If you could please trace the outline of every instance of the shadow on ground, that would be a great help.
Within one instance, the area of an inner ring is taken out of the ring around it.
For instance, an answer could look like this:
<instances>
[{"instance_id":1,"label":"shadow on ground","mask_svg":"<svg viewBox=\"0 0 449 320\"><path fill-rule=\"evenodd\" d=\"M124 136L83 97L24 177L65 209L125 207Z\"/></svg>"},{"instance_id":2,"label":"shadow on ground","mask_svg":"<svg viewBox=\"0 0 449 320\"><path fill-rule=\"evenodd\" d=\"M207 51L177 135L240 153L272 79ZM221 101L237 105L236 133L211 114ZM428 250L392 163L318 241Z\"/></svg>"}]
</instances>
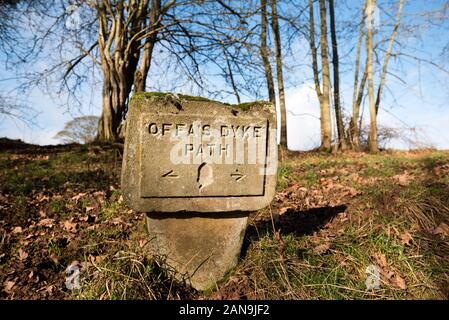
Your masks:
<instances>
[{"instance_id":1,"label":"shadow on ground","mask_svg":"<svg viewBox=\"0 0 449 320\"><path fill-rule=\"evenodd\" d=\"M340 206L315 208L303 211L299 211L291 209L287 210L284 214L274 216L272 220L271 217L255 221L248 226L244 240L241 257L244 257L251 242L256 241L267 235L272 235L274 232L273 228L282 235L294 234L297 237L306 235L310 235L322 228L336 216L347 209L347 205L338 205Z\"/></svg>"}]
</instances>

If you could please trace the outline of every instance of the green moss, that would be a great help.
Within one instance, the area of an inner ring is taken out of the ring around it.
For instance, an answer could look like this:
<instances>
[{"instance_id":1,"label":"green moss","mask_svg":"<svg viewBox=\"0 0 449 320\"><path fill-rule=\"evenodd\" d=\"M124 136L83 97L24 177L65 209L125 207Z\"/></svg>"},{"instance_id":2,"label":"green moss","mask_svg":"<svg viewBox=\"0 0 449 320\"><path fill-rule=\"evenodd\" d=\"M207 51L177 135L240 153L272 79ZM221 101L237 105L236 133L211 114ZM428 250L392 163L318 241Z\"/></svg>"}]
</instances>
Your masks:
<instances>
[{"instance_id":1,"label":"green moss","mask_svg":"<svg viewBox=\"0 0 449 320\"><path fill-rule=\"evenodd\" d=\"M181 94L177 94L165 92L138 92L133 95L131 99L133 101L140 101L144 99L169 99L178 98L181 100L195 101L212 102L219 102L213 100L202 97L197 96L193 96Z\"/></svg>"},{"instance_id":2,"label":"green moss","mask_svg":"<svg viewBox=\"0 0 449 320\"><path fill-rule=\"evenodd\" d=\"M132 102L138 102L147 99L159 99L169 101L174 100L172 99L200 102L210 102L217 103L239 109L244 111L248 111L251 107L256 106L268 107L272 106L274 108L269 102L264 101L260 101L248 102L237 104L231 104L198 96L193 96L181 94L177 94L165 92L138 92L133 95L131 99Z\"/></svg>"}]
</instances>

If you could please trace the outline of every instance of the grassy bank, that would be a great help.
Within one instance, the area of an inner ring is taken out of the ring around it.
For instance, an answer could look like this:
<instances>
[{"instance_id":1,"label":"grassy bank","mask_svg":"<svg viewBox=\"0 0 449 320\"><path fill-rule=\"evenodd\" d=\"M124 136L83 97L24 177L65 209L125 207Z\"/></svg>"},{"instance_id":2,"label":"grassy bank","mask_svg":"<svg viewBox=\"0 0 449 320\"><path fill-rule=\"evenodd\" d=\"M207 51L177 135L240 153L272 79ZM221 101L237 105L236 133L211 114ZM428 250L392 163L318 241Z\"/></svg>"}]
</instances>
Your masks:
<instances>
[{"instance_id":1,"label":"grassy bank","mask_svg":"<svg viewBox=\"0 0 449 320\"><path fill-rule=\"evenodd\" d=\"M286 153L280 165L276 198L269 207L252 215L239 264L221 284L209 292L196 292L180 280L174 280L161 257L147 250L148 239L144 226L142 213L135 212L124 205L119 186L121 151L113 146L84 146L72 145L55 147L9 146L0 152L0 270L1 298L6 299L140 299L181 299L185 298L228 299L443 299L449 296L449 152L435 151L403 152L383 152L377 156L358 153L340 155L326 155L315 153ZM65 289L65 270L72 262L81 266L81 289L74 292ZM366 269L379 271L380 285L367 291L365 282L370 275Z\"/></svg>"}]
</instances>

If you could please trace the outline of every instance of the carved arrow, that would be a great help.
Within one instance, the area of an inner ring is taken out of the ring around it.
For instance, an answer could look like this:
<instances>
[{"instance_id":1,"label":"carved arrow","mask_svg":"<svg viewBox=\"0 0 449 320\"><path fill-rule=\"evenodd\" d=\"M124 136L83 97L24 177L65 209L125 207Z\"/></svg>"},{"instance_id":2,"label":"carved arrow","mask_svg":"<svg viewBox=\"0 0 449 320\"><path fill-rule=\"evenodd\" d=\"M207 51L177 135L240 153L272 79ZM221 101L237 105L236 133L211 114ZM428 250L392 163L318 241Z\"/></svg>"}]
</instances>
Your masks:
<instances>
[{"instance_id":1,"label":"carved arrow","mask_svg":"<svg viewBox=\"0 0 449 320\"><path fill-rule=\"evenodd\" d=\"M247 176L243 174L242 174L237 171L235 173L231 173L231 177L235 179L235 181L239 181L245 177Z\"/></svg>"},{"instance_id":2,"label":"carved arrow","mask_svg":"<svg viewBox=\"0 0 449 320\"><path fill-rule=\"evenodd\" d=\"M173 178L177 178L180 176L176 174L175 175L174 170L171 170L162 175L162 177Z\"/></svg>"}]
</instances>

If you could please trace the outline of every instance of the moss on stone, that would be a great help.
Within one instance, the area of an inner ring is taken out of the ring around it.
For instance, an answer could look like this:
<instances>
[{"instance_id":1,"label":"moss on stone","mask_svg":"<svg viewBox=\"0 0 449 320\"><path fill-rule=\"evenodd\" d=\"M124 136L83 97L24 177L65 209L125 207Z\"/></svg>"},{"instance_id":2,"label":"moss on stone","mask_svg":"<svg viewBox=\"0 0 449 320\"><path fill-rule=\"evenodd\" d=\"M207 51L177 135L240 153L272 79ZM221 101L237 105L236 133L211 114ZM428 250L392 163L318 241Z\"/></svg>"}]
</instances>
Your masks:
<instances>
[{"instance_id":1,"label":"moss on stone","mask_svg":"<svg viewBox=\"0 0 449 320\"><path fill-rule=\"evenodd\" d=\"M133 95L131 99L133 101L137 101L148 98L152 98L169 99L178 98L181 100L195 101L214 102L220 102L208 99L203 97L186 95L182 94L177 94L165 92L138 92Z\"/></svg>"},{"instance_id":2,"label":"moss on stone","mask_svg":"<svg viewBox=\"0 0 449 320\"><path fill-rule=\"evenodd\" d=\"M246 111L250 109L251 107L256 106L263 106L261 107L269 106L270 104L269 102L265 101L255 101L251 102L248 102L232 105L233 107L238 108L244 111Z\"/></svg>"},{"instance_id":3,"label":"moss on stone","mask_svg":"<svg viewBox=\"0 0 449 320\"><path fill-rule=\"evenodd\" d=\"M203 102L210 102L217 103L242 110L243 111L247 111L251 109L251 107L256 106L269 107L273 105L269 102L265 101L260 101L248 102L237 104L231 104L202 97L198 96L193 96L181 94L177 94L166 92L138 92L131 97L131 101L136 102L146 99L163 99L169 101L176 99L177 100L179 99L182 103L182 100L190 101Z\"/></svg>"}]
</instances>

